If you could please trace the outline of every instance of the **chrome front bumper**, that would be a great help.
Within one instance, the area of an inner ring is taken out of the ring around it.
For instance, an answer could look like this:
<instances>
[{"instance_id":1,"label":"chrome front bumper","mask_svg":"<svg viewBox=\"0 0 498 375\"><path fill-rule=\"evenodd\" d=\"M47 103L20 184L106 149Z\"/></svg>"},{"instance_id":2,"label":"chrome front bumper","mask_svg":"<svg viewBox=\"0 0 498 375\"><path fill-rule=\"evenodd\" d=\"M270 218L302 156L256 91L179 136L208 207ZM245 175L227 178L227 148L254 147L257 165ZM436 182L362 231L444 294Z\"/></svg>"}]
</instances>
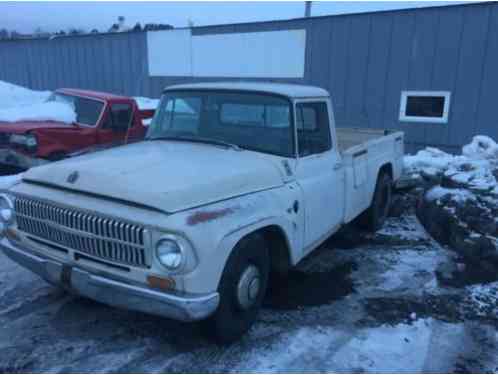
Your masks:
<instances>
[{"instance_id":1,"label":"chrome front bumper","mask_svg":"<svg viewBox=\"0 0 498 375\"><path fill-rule=\"evenodd\" d=\"M46 160L29 156L8 148L0 149L0 163L9 165L17 167L23 169L27 169L47 163Z\"/></svg>"},{"instance_id":2,"label":"chrome front bumper","mask_svg":"<svg viewBox=\"0 0 498 375\"><path fill-rule=\"evenodd\" d=\"M217 309L219 302L219 293L214 293L203 295L182 293L178 294L166 293L145 287L128 284L124 282L92 273L75 266L66 265L60 262L34 254L28 250L3 239L0 243L0 247L9 258L40 276L48 282L70 290L78 294L108 305L152 314L183 321L193 321L200 320L209 316Z\"/></svg>"}]
</instances>

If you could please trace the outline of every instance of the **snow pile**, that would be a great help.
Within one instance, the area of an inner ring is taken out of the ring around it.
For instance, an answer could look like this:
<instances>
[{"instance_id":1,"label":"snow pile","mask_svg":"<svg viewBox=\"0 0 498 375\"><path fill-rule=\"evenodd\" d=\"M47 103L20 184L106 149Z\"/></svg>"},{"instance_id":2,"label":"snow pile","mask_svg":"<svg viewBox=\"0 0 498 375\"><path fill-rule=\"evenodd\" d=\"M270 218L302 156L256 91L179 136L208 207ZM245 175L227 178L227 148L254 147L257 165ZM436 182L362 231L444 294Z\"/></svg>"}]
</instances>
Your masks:
<instances>
[{"instance_id":1,"label":"snow pile","mask_svg":"<svg viewBox=\"0 0 498 375\"><path fill-rule=\"evenodd\" d=\"M470 144L463 146L462 150L462 154L468 158L481 159L491 159L498 160L498 145L491 137L479 135L475 136Z\"/></svg>"},{"instance_id":2,"label":"snow pile","mask_svg":"<svg viewBox=\"0 0 498 375\"><path fill-rule=\"evenodd\" d=\"M32 121L56 121L60 122L71 123L76 121L76 113L70 104L59 102L44 102L31 105L0 109L0 121L7 122Z\"/></svg>"},{"instance_id":3,"label":"snow pile","mask_svg":"<svg viewBox=\"0 0 498 375\"><path fill-rule=\"evenodd\" d=\"M415 155L406 157L406 172L418 175L418 180L423 183L426 192L424 198L417 203L417 215L426 229L438 242L447 245L461 256L464 262L479 268L481 273L497 275L498 267L498 206L498 145L491 138L477 135L470 144L463 146L461 155L451 155L436 149L422 150Z\"/></svg>"},{"instance_id":4,"label":"snow pile","mask_svg":"<svg viewBox=\"0 0 498 375\"><path fill-rule=\"evenodd\" d=\"M31 105L37 103L41 103L47 100L51 93L50 91L35 91L0 80L0 98L2 99L0 102L0 109L14 107L21 107L27 105Z\"/></svg>"},{"instance_id":5,"label":"snow pile","mask_svg":"<svg viewBox=\"0 0 498 375\"><path fill-rule=\"evenodd\" d=\"M497 183L496 179L493 173L494 169L492 164L489 160L470 159L468 160L457 161L449 166L449 168L444 172L444 176L450 179L458 186L468 187L470 189L475 190L488 191L496 189Z\"/></svg>"},{"instance_id":6,"label":"snow pile","mask_svg":"<svg viewBox=\"0 0 498 375\"><path fill-rule=\"evenodd\" d=\"M46 102L51 94L51 91L35 91L0 80L0 98L2 99L0 103L0 122L7 122L32 121L55 121L69 123L76 121L77 116L73 109L69 104L57 102ZM140 110L155 110L159 103L159 99L156 99L138 96L134 98ZM144 120L144 125L148 125L152 119Z\"/></svg>"},{"instance_id":7,"label":"snow pile","mask_svg":"<svg viewBox=\"0 0 498 375\"><path fill-rule=\"evenodd\" d=\"M51 91L38 91L30 90L26 88L2 81L0 81L0 98L2 98L0 105L0 121L5 122L34 121L49 121L72 122L76 121L76 114L73 109L69 104L52 102L47 102L48 97L51 95Z\"/></svg>"},{"instance_id":8,"label":"snow pile","mask_svg":"<svg viewBox=\"0 0 498 375\"><path fill-rule=\"evenodd\" d=\"M493 172L498 168L498 144L493 140L486 136L479 135L474 137L470 144L463 146L462 151L462 155L452 155L435 148L429 147L420 151L414 155L408 155L404 157L405 173L414 176L438 176L450 181L454 186L449 187L462 187L480 191L491 191L498 193L496 178Z\"/></svg>"},{"instance_id":9,"label":"snow pile","mask_svg":"<svg viewBox=\"0 0 498 375\"><path fill-rule=\"evenodd\" d=\"M155 99L144 97L133 97L136 102L140 110L155 110L157 107L159 103L159 99Z\"/></svg>"},{"instance_id":10,"label":"snow pile","mask_svg":"<svg viewBox=\"0 0 498 375\"><path fill-rule=\"evenodd\" d=\"M160 101L159 99L155 99L144 97L133 97L136 102L140 110L156 110L158 106ZM142 120L143 125L147 127L151 124L152 120L152 118L148 118Z\"/></svg>"},{"instance_id":11,"label":"snow pile","mask_svg":"<svg viewBox=\"0 0 498 375\"><path fill-rule=\"evenodd\" d=\"M432 175L439 173L449 168L450 164L454 162L456 157L450 154L444 152L436 148L428 147L424 150L420 150L416 155L408 155L404 157L404 162L405 172L411 174L423 172Z\"/></svg>"},{"instance_id":12,"label":"snow pile","mask_svg":"<svg viewBox=\"0 0 498 375\"><path fill-rule=\"evenodd\" d=\"M437 200L447 195L451 195L452 200L459 203L462 203L469 199L475 200L475 195L468 190L464 189L450 189L442 187L438 185L428 190L425 196L426 200L431 201Z\"/></svg>"},{"instance_id":13,"label":"snow pile","mask_svg":"<svg viewBox=\"0 0 498 375\"><path fill-rule=\"evenodd\" d=\"M469 294L466 303L467 303L473 306L479 316L483 316L484 317L488 316L493 318L498 315L498 282L493 282L488 284L478 284L472 285L466 288Z\"/></svg>"}]
</instances>

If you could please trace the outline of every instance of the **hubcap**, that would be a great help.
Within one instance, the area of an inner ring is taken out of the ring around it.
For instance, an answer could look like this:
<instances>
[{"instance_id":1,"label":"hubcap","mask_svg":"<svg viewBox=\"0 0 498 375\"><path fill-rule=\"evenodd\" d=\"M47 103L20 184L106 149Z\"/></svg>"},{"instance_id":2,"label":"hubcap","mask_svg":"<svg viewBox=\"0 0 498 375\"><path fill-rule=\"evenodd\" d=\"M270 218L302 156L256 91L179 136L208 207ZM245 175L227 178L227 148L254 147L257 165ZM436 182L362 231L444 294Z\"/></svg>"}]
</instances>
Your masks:
<instances>
[{"instance_id":1,"label":"hubcap","mask_svg":"<svg viewBox=\"0 0 498 375\"><path fill-rule=\"evenodd\" d=\"M249 265L244 271L241 276L238 283L237 288L237 296L238 302L241 308L245 310L251 307L255 302L258 296L260 288L260 273L258 268L253 265Z\"/></svg>"}]
</instances>

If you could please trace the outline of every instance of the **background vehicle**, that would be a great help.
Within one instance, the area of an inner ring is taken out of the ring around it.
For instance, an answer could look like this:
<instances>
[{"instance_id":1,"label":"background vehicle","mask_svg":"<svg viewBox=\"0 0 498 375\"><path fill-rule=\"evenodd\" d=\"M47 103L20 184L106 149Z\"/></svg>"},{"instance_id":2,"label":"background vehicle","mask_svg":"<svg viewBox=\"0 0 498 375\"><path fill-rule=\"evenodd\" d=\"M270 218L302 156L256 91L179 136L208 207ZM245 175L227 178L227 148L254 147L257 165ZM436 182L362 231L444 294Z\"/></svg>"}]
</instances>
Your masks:
<instances>
[{"instance_id":1,"label":"background vehicle","mask_svg":"<svg viewBox=\"0 0 498 375\"><path fill-rule=\"evenodd\" d=\"M208 327L220 341L227 342L239 337L252 325L267 289L270 274L284 274L343 225L358 218L367 229L375 230L383 226L391 201L391 186L401 175L403 152L403 132L336 129L330 96L325 90L310 86L252 83L210 83L174 86L166 89L145 141L32 169L0 201L5 238L0 244L7 255L48 280L101 302L186 321L209 319Z\"/></svg>"},{"instance_id":2,"label":"background vehicle","mask_svg":"<svg viewBox=\"0 0 498 375\"><path fill-rule=\"evenodd\" d=\"M142 139L146 131L142 121L153 116L153 110L139 110L133 98L99 92L71 89L60 89L55 91L48 101L58 101L71 104L76 114L76 122L68 123L52 121L38 121L0 122L0 163L23 170L50 161L60 160L77 151L97 146L107 146L116 145L131 141Z\"/></svg>"}]
</instances>

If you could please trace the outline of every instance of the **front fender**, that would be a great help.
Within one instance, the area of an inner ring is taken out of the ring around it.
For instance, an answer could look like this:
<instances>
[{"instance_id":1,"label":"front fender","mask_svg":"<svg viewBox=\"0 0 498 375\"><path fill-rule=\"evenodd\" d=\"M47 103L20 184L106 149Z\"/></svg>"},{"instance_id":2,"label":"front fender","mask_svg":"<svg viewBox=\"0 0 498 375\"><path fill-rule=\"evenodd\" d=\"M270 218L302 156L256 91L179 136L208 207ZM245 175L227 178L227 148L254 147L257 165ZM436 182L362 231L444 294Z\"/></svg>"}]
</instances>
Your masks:
<instances>
[{"instance_id":1,"label":"front fender","mask_svg":"<svg viewBox=\"0 0 498 375\"><path fill-rule=\"evenodd\" d=\"M38 143L38 147L36 153L38 157L47 159L51 155L55 153L64 153L64 154L68 153L67 146L56 137L50 134L45 134L47 133L40 131L36 131L38 132L33 132L37 138Z\"/></svg>"},{"instance_id":2,"label":"front fender","mask_svg":"<svg viewBox=\"0 0 498 375\"><path fill-rule=\"evenodd\" d=\"M300 253L299 238L299 221L295 212L289 209L294 201L296 191L287 187L269 190L248 195L189 211L186 215L185 219L188 229L186 233L189 238L193 242L198 259L198 265L193 271L183 277L183 285L186 291L200 293L211 292L217 289L226 262L236 244L245 236L262 228L273 225L281 229L288 243L290 260L295 265Z\"/></svg>"}]
</instances>

